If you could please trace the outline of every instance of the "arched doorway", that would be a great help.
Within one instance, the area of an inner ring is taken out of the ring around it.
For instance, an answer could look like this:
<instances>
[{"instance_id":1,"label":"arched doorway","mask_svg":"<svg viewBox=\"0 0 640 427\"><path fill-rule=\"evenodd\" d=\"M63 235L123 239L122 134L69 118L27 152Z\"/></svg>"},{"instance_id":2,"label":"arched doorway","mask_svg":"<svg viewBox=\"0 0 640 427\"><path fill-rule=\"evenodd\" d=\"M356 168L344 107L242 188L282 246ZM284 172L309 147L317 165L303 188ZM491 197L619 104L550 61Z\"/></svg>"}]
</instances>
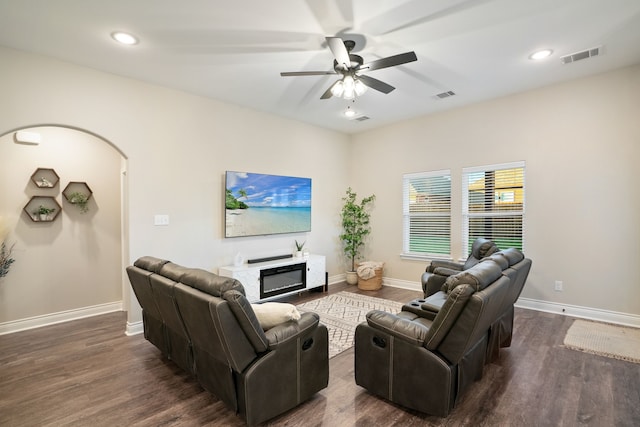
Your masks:
<instances>
[{"instance_id":1,"label":"arched doorway","mask_svg":"<svg viewBox=\"0 0 640 427\"><path fill-rule=\"evenodd\" d=\"M126 210L127 178L127 157L113 143L89 131L63 125L38 125L15 129L0 135L0 215L9 226L14 262L9 273L0 283L0 334L116 310L128 310L130 298L124 270L128 257L128 226ZM85 213L69 201L64 189L73 188L73 183L84 183L92 193ZM50 202L57 212L51 221L34 220L33 209ZM26 131L39 136L41 142L35 143L17 131ZM40 185L46 173L53 173L53 181L50 185Z\"/></svg>"}]
</instances>

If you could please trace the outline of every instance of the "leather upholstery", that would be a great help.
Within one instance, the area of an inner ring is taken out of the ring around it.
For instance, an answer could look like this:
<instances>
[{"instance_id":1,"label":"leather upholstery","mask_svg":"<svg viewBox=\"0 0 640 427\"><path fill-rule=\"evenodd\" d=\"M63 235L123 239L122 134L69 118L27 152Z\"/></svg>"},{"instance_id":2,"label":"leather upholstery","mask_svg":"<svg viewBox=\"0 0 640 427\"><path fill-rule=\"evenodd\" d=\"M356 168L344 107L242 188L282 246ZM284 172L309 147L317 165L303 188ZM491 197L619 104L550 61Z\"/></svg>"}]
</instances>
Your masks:
<instances>
[{"instance_id":1,"label":"leather upholstery","mask_svg":"<svg viewBox=\"0 0 640 427\"><path fill-rule=\"evenodd\" d=\"M532 263L521 251L515 248L509 248L495 253L482 259L475 271L482 267L483 262L490 260L501 268L503 273L510 281L509 289L500 309L501 313L491 325L489 331L486 363L492 362L498 358L500 348L509 347L511 343L513 328L514 306L522 291L529 273ZM444 291L439 291L425 298L420 298L409 302L404 305L402 310L413 313L424 318L433 319L444 304L448 296L446 292L449 286L453 287L462 282L473 283L474 279L466 278L462 272L456 277L447 278L443 287Z\"/></svg>"},{"instance_id":2,"label":"leather upholstery","mask_svg":"<svg viewBox=\"0 0 640 427\"><path fill-rule=\"evenodd\" d=\"M246 297L242 284L236 280L219 276L201 269L188 268L152 257L142 257L126 270L143 312L145 337L178 365L195 376L203 388L216 395L229 407L241 415L249 425L260 423L278 415L298 405L328 385L328 332L315 313L303 313L298 321L290 321L269 329L266 333L262 330Z\"/></svg>"},{"instance_id":3,"label":"leather upholstery","mask_svg":"<svg viewBox=\"0 0 640 427\"><path fill-rule=\"evenodd\" d=\"M473 382L481 378L486 358L490 327L502 314L503 303L510 289L511 281L495 261L489 260L477 264L459 275L463 275L448 292L440 291L436 295L408 305L412 309L396 314L374 311L367 314L367 322L356 327L355 348L355 369L356 383L366 388L373 393L406 407L430 414L441 416L447 416L459 398Z\"/></svg>"},{"instance_id":4,"label":"leather upholstery","mask_svg":"<svg viewBox=\"0 0 640 427\"><path fill-rule=\"evenodd\" d=\"M448 260L432 260L421 278L424 295L426 298L440 290L448 277L457 274L474 266L480 262L480 260L491 255L499 250L499 249L492 240L482 238L478 238L473 242L470 254L464 263L460 263Z\"/></svg>"},{"instance_id":5,"label":"leather upholstery","mask_svg":"<svg viewBox=\"0 0 640 427\"><path fill-rule=\"evenodd\" d=\"M503 274L510 278L510 282L509 290L500 309L501 313L496 320L490 327L489 344L487 351L487 361L494 361L499 355L499 349L505 347L509 347L512 339L514 314L514 305L518 299L523 289L532 265L531 259L526 258L522 252L515 248L509 248L492 255L489 259L495 256L502 257L508 262L508 266L503 269Z\"/></svg>"},{"instance_id":6,"label":"leather upholstery","mask_svg":"<svg viewBox=\"0 0 640 427\"><path fill-rule=\"evenodd\" d=\"M156 303L151 287L149 279L153 271L148 271L137 266L129 266L126 270L135 295L142 308L142 314L144 330L144 337L158 348L167 358L169 354L169 346L162 315ZM142 263L140 265L149 265Z\"/></svg>"},{"instance_id":7,"label":"leather upholstery","mask_svg":"<svg viewBox=\"0 0 640 427\"><path fill-rule=\"evenodd\" d=\"M162 314L166 334L169 345L169 349L167 357L172 360L183 369L190 373L194 373L193 359L191 345L191 340L182 320L182 315L177 305L175 298L175 286L179 283L158 274L152 274L150 277L150 282L155 301Z\"/></svg>"},{"instance_id":8,"label":"leather upholstery","mask_svg":"<svg viewBox=\"0 0 640 427\"><path fill-rule=\"evenodd\" d=\"M473 267L473 271L463 271L453 276L448 277L442 290L448 293L461 284L468 284L476 291L480 291L496 280L502 274L502 270L498 264L494 262L486 262L477 264Z\"/></svg>"}]
</instances>

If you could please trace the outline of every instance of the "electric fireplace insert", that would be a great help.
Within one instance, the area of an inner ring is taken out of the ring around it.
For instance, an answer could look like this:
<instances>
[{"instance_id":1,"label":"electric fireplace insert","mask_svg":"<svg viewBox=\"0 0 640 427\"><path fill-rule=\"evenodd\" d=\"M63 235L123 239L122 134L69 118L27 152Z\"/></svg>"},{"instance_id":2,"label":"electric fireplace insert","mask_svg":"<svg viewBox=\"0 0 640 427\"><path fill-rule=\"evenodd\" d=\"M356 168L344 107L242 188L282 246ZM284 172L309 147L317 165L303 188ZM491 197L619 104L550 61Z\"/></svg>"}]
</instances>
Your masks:
<instances>
[{"instance_id":1,"label":"electric fireplace insert","mask_svg":"<svg viewBox=\"0 0 640 427\"><path fill-rule=\"evenodd\" d=\"M267 298L297 290L301 290L306 288L306 263L297 264L282 266L260 270L260 299Z\"/></svg>"}]
</instances>

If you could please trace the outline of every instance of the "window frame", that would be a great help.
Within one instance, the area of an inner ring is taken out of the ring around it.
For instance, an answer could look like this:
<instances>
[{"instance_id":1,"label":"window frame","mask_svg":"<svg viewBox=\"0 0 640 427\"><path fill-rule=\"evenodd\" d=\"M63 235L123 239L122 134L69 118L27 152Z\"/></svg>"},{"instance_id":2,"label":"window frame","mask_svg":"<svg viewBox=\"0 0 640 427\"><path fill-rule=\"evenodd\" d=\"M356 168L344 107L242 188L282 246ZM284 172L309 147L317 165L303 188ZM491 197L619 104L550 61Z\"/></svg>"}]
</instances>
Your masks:
<instances>
[{"instance_id":1,"label":"window frame","mask_svg":"<svg viewBox=\"0 0 640 427\"><path fill-rule=\"evenodd\" d=\"M402 200L403 242L401 258L420 260L437 258L442 259L451 259L451 247L452 195L452 190L451 183L452 177L450 168L441 170L410 173L403 174L402 181ZM449 197L448 214L410 213L409 181L418 178L434 178L436 177L444 177L449 180ZM411 235L410 222L411 218L420 217L429 217L440 218L444 216L448 216L449 226L448 234L449 244L449 252L445 254L440 253L418 252L410 250L410 240Z\"/></svg>"},{"instance_id":2,"label":"window frame","mask_svg":"<svg viewBox=\"0 0 640 427\"><path fill-rule=\"evenodd\" d=\"M469 223L471 218L480 218L484 217L503 218L512 217L516 216L521 218L520 239L522 243L522 249L524 252L525 242L526 194L526 166L525 161L510 162L498 164L478 166L463 168L462 173L462 255L463 260L467 258L470 252L470 244L469 237L470 227ZM517 169L522 168L522 209L517 211L495 211L478 213L476 212L469 212L469 175L476 173L496 172L502 170ZM491 236L486 237L491 239Z\"/></svg>"}]
</instances>

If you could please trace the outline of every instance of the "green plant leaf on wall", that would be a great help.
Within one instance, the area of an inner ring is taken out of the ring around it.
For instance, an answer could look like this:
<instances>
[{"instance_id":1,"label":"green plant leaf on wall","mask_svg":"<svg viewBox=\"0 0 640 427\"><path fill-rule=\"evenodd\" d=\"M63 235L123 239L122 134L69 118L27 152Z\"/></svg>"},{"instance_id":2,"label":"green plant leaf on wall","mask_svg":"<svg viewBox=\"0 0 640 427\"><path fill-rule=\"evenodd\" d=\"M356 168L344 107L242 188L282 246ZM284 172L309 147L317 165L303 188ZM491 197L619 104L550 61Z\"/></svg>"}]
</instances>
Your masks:
<instances>
[{"instance_id":1,"label":"green plant leaf on wall","mask_svg":"<svg viewBox=\"0 0 640 427\"><path fill-rule=\"evenodd\" d=\"M71 204L77 205L80 209L81 213L85 213L89 210L87 205L88 203L88 197L86 194L79 192L73 192L69 195L69 199L68 199Z\"/></svg>"}]
</instances>

